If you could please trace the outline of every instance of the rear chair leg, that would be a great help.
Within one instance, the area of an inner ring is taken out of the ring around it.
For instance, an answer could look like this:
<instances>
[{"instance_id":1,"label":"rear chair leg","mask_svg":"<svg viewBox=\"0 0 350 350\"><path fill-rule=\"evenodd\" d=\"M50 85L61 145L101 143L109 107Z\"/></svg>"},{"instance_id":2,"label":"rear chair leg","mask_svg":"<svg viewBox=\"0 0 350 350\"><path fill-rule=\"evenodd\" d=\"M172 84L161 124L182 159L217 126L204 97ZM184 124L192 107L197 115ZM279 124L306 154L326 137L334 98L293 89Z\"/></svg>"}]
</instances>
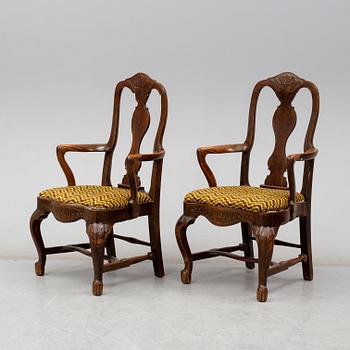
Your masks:
<instances>
[{"instance_id":1,"label":"rear chair leg","mask_svg":"<svg viewBox=\"0 0 350 350\"><path fill-rule=\"evenodd\" d=\"M93 295L98 296L102 295L103 289L103 284L102 280L104 259L104 252L106 243L112 231L112 225L100 223L92 223L87 225L87 233L89 237L94 270L94 279L92 285L92 291Z\"/></svg>"},{"instance_id":2,"label":"rear chair leg","mask_svg":"<svg viewBox=\"0 0 350 350\"><path fill-rule=\"evenodd\" d=\"M156 213L150 214L148 217L149 231L150 239L152 254L152 259L154 271L155 276L160 277L164 277L164 268L162 255L161 242L160 234L159 217L159 211L156 211Z\"/></svg>"},{"instance_id":3,"label":"rear chair leg","mask_svg":"<svg viewBox=\"0 0 350 350\"><path fill-rule=\"evenodd\" d=\"M35 273L39 276L43 276L45 272L46 255L44 243L42 237L40 226L42 221L49 215L49 212L44 212L38 209L32 214L30 221L30 227L32 238L36 247L38 254L38 260L35 264Z\"/></svg>"},{"instance_id":4,"label":"rear chair leg","mask_svg":"<svg viewBox=\"0 0 350 350\"><path fill-rule=\"evenodd\" d=\"M109 256L113 258L116 258L116 252L115 241L113 235L113 227L111 230L111 234L109 234L109 235L106 242L106 250L107 256ZM111 259L112 260L108 262L110 262L113 260Z\"/></svg>"},{"instance_id":5,"label":"rear chair leg","mask_svg":"<svg viewBox=\"0 0 350 350\"><path fill-rule=\"evenodd\" d=\"M244 251L244 255L246 258L250 257L254 257L254 254L253 241L251 238L251 225L245 222L241 222L242 236L242 240L245 245L246 249ZM255 263L246 261L248 262L245 263L248 269L254 269L255 265Z\"/></svg>"},{"instance_id":6,"label":"rear chair leg","mask_svg":"<svg viewBox=\"0 0 350 350\"><path fill-rule=\"evenodd\" d=\"M268 293L267 282L268 272L271 262L274 244L274 240L277 234L278 228L272 227L252 226L252 231L253 235L256 239L258 247L258 274L259 278L257 292L257 300L261 302L265 302L268 297Z\"/></svg>"},{"instance_id":7,"label":"rear chair leg","mask_svg":"<svg viewBox=\"0 0 350 350\"><path fill-rule=\"evenodd\" d=\"M303 262L302 261L303 276L304 280L309 280L310 282L313 278L313 265L312 258L311 235L311 222L310 213L308 213L307 216L299 218L300 235L301 249L301 254L307 255L307 261Z\"/></svg>"},{"instance_id":8,"label":"rear chair leg","mask_svg":"<svg viewBox=\"0 0 350 350\"><path fill-rule=\"evenodd\" d=\"M177 242L184 261L185 266L181 273L181 277L182 283L187 284L191 284L191 277L193 266L193 262L192 255L187 239L186 233L187 227L195 222L196 218L184 215L182 215L177 222L175 230Z\"/></svg>"}]
</instances>

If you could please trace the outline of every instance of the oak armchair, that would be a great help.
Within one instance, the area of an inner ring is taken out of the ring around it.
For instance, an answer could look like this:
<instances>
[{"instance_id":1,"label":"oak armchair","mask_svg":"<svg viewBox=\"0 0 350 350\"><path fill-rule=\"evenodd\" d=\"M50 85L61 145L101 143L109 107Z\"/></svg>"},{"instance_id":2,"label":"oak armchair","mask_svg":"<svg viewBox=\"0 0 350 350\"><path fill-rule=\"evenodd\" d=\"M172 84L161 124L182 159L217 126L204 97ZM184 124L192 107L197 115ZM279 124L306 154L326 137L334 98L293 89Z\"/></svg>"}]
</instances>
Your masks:
<instances>
[{"instance_id":1,"label":"oak armchair","mask_svg":"<svg viewBox=\"0 0 350 350\"><path fill-rule=\"evenodd\" d=\"M110 137L106 144L66 145L57 145L57 158L69 183L67 187L55 188L41 191L37 199L37 208L31 217L30 224L31 234L37 250L39 258L35 265L35 271L38 276L44 275L46 259L47 255L76 251L92 257L94 270L94 277L92 285L92 291L94 295L101 295L103 290L102 273L129 266L148 259L152 260L155 276L164 277L164 271L161 248L159 221L159 210L160 190L163 158L165 153L162 144L163 136L166 124L168 104L166 90L161 84L141 72L132 77L118 83L115 90L113 119ZM113 187L111 181L111 170L113 154L117 143L120 103L123 88L129 88L135 95L137 104L131 120L132 142L130 151L125 160L126 173L118 187ZM58 221L65 222L73 222L81 219L86 222L86 231L89 239L88 243L75 244L51 247L45 247L40 228L41 223L51 212ZM101 186L86 185L82 186L76 186L75 177L65 158L66 152L104 152L104 161ZM149 154L140 154L140 146L150 124L150 114L146 105L150 94L154 89L160 94L161 104L160 119L154 142L154 152ZM150 243L138 239L113 233L113 227L115 223L136 218L142 216L148 216ZM117 259L114 238L150 247L151 251L145 255L122 259ZM150 189L147 193L141 185L141 181L138 175L142 162L153 161Z\"/></svg>"},{"instance_id":2,"label":"oak armchair","mask_svg":"<svg viewBox=\"0 0 350 350\"><path fill-rule=\"evenodd\" d=\"M209 188L192 191L185 196L183 214L179 219L176 226L176 238L186 266L181 272L181 281L186 284L191 283L193 261L220 256L244 261L247 268L252 269L258 264L259 272L257 295L258 301L266 302L268 295L267 278L300 262L302 263L304 280L313 280L311 240L311 199L314 159L318 152L312 143L319 111L319 92L314 84L287 72L259 82L255 86L251 99L246 140L242 144L222 145L198 148L197 153L199 164L208 182ZM273 116L272 124L275 135L275 147L268 161L269 174L266 178L264 184L259 187L252 187L249 182L249 160L254 141L256 112L257 103L260 92L266 86L272 88L280 102ZM187 227L195 222L199 215L205 216L212 224L219 226L227 226L241 223L242 243L238 245L213 249L196 253L191 252L186 235ZM312 109L304 143L304 153L286 156L285 150L287 141L296 124L296 112L291 104L296 94L302 87L311 91L312 101ZM214 175L206 161L206 155L221 153L242 153L240 186L218 186ZM300 244L292 243L276 239L279 227L296 218L300 220ZM274 245L279 245L301 249L297 257L278 263L271 261ZM303 185L300 193L296 191L294 165L296 161L304 161ZM256 240L258 248L258 257L254 258L253 240ZM243 255L236 254L235 251L242 251ZM287 170L288 182L284 175Z\"/></svg>"}]
</instances>

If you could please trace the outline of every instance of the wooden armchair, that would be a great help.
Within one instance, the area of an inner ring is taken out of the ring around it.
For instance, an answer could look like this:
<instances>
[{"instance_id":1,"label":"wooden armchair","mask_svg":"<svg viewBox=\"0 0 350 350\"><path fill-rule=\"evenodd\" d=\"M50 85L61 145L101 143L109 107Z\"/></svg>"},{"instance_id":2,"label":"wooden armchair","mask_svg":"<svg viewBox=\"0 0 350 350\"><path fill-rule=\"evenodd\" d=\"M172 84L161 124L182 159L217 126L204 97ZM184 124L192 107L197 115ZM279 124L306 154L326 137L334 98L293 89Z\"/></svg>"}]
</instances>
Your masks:
<instances>
[{"instance_id":1,"label":"wooden armchair","mask_svg":"<svg viewBox=\"0 0 350 350\"><path fill-rule=\"evenodd\" d=\"M138 74L117 84L115 92L113 119L110 137L106 144L69 145L58 145L57 150L57 156L68 182L68 187L49 189L41 192L37 199L37 208L31 217L30 224L31 233L40 259L35 264L35 271L38 276L44 275L46 255L76 251L92 257L94 269L94 277L92 285L92 291L94 295L101 295L103 290L102 273L125 267L148 259L153 261L154 272L157 277L164 277L164 272L160 239L159 216L159 205L162 165L164 154L162 143L167 117L167 96L165 88L159 83L142 73ZM124 88L128 88L135 94L137 105L133 114L131 123L132 135L132 142L130 151L125 161L126 173L118 187L113 187L110 180L113 153L117 142L119 115L121 95ZM50 247L45 247L40 230L40 224L51 212L57 220L64 222L72 222L82 219L86 221L86 231L89 238L89 243L78 244ZM66 152L105 152L101 186L76 186L74 175L65 158ZM161 106L160 119L154 142L154 152L150 154L140 154L140 145L150 125L150 114L146 105L147 101L152 90L157 90L161 99ZM139 217L148 215L150 242L141 241L135 238L113 234L113 227L115 223ZM145 255L122 259L116 257L114 238L123 240L132 243L151 247L151 251ZM141 165L145 161L153 161L151 184L149 192L144 191L138 175Z\"/></svg>"},{"instance_id":2,"label":"wooden armchair","mask_svg":"<svg viewBox=\"0 0 350 350\"><path fill-rule=\"evenodd\" d=\"M313 276L310 221L312 184L314 161L318 151L313 144L313 138L319 111L319 92L314 84L298 77L292 73L283 73L274 77L258 82L253 91L250 106L247 136L245 142L241 144L202 147L197 150L199 164L209 184L209 188L194 191L187 194L184 200L184 212L176 224L176 238L186 266L181 273L182 282L186 284L191 283L193 261L219 256L223 256L243 261L249 269L254 268L254 264L258 263L259 273L257 295L258 301L265 302L268 296L267 277L287 269L297 263L302 262L304 280L312 280ZM254 143L256 110L259 94L265 86L272 88L279 99L280 104L274 114L272 124L275 135L275 146L272 154L268 161L270 173L261 187L252 187L249 183L249 163L250 153ZM187 227L195 222L196 218L201 215L205 216L213 225L226 226L241 223L242 235L242 244L210 250L192 254L186 236ZM287 141L296 124L296 114L291 104L296 94L302 87L310 90L312 98L312 111L304 142L304 153L286 156L285 149ZM230 186L218 187L213 173L206 162L207 154L232 153L242 153L240 186ZM276 239L279 227L298 217L300 224L300 244L290 243ZM300 254L295 258L277 263L271 261L274 245L280 245L300 249ZM303 185L300 193L296 192L294 166L295 161L304 161ZM254 258L252 239L257 241L258 248L258 258ZM242 251L244 255L235 254L234 251ZM287 170L288 184L284 175Z\"/></svg>"}]
</instances>

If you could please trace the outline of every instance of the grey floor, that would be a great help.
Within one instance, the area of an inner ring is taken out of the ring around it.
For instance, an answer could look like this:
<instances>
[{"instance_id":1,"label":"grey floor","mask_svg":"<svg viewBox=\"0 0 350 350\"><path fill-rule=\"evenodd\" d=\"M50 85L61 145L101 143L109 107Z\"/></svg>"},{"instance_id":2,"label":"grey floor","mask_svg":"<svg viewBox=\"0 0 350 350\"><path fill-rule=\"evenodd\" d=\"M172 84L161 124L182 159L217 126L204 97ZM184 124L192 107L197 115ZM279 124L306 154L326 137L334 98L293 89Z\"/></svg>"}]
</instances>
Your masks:
<instances>
[{"instance_id":1,"label":"grey floor","mask_svg":"<svg viewBox=\"0 0 350 350\"><path fill-rule=\"evenodd\" d=\"M182 285L179 280L180 265L167 265L167 275L163 280L153 277L151 265L148 261L126 269L104 274L104 296L94 297L90 295L91 271L88 260L49 259L45 277L34 277L32 261L0 261L1 278L0 289L1 296L0 313L0 349L116 349L120 350L199 349L350 349L350 267L320 267L315 269L315 277L313 282L302 281L299 265L269 279L270 295L267 303L257 303L255 299L257 272L247 270L238 262L230 263L220 258L205 262L196 262L192 285Z\"/></svg>"}]
</instances>

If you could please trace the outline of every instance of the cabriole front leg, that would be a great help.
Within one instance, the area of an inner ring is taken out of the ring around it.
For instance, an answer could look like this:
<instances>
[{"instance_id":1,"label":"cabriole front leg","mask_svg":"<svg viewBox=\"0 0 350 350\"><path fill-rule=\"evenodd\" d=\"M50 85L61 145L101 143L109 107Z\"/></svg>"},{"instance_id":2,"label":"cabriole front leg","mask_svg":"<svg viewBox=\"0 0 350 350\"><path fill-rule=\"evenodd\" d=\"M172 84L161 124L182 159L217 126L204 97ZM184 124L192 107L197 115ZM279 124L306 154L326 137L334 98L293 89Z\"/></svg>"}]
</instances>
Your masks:
<instances>
[{"instance_id":1,"label":"cabriole front leg","mask_svg":"<svg viewBox=\"0 0 350 350\"><path fill-rule=\"evenodd\" d=\"M193 266L193 260L192 255L187 239L186 231L188 226L194 223L196 218L190 216L182 215L177 222L175 232L178 245L184 261L185 266L181 273L181 277L182 283L187 284L191 284L191 277Z\"/></svg>"},{"instance_id":2,"label":"cabriole front leg","mask_svg":"<svg viewBox=\"0 0 350 350\"><path fill-rule=\"evenodd\" d=\"M258 277L257 300L261 302L265 302L267 300L268 296L267 279L272 257L274 244L274 240L277 234L278 228L274 227L252 226L252 233L256 240L258 247Z\"/></svg>"},{"instance_id":3,"label":"cabriole front leg","mask_svg":"<svg viewBox=\"0 0 350 350\"><path fill-rule=\"evenodd\" d=\"M38 260L35 264L35 273L39 276L43 276L45 272L46 255L44 243L42 237L41 230L40 226L42 221L49 215L49 212L45 212L41 210L37 209L32 215L30 221L30 227L31 235L38 253Z\"/></svg>"},{"instance_id":4,"label":"cabriole front leg","mask_svg":"<svg viewBox=\"0 0 350 350\"><path fill-rule=\"evenodd\" d=\"M110 234L112 234L112 225L101 223L92 223L87 225L87 234L88 234L91 247L91 253L93 262L94 272L94 277L92 285L92 291L93 295L98 296L102 295L103 289L103 284L102 280L104 259L104 252L107 240Z\"/></svg>"}]
</instances>

